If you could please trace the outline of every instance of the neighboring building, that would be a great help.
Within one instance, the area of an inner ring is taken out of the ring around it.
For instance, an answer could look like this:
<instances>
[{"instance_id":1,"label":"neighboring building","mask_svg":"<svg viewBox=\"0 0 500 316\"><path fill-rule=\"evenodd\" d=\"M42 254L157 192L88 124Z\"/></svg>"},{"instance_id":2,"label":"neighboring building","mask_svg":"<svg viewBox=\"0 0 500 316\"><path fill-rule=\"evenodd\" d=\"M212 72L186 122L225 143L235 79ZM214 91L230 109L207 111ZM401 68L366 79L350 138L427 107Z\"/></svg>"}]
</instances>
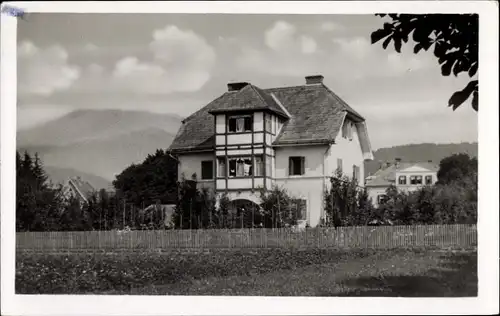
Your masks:
<instances>
[{"instance_id":1,"label":"neighboring building","mask_svg":"<svg viewBox=\"0 0 500 316\"><path fill-rule=\"evenodd\" d=\"M362 187L364 176L364 161L373 159L365 119L323 84L323 76L307 76L305 85L289 87L262 89L246 82L230 83L227 91L206 106L185 119L169 149L179 160L179 177L191 178L194 173L197 177L197 186L212 188L217 193L227 192L232 201L244 200L259 204L260 200L256 191L259 187L270 189L276 185L282 187L299 200L301 224L317 225L323 216L323 194L330 184L329 179L338 167L347 175L356 177Z\"/></svg>"},{"instance_id":2,"label":"neighboring building","mask_svg":"<svg viewBox=\"0 0 500 316\"><path fill-rule=\"evenodd\" d=\"M66 191L65 190L66 197L71 195L78 198L81 203L87 203L89 199L96 191L94 187L88 182L83 180L79 177L75 177L69 179L65 187Z\"/></svg>"},{"instance_id":3,"label":"neighboring building","mask_svg":"<svg viewBox=\"0 0 500 316\"><path fill-rule=\"evenodd\" d=\"M398 158L396 158L394 164L386 163L374 174L366 178L365 186L366 186L369 196L372 200L375 206L379 205L383 202L387 188L393 185L399 190L407 192L414 191L426 185L434 185L437 181L437 172L440 167L431 161L425 162L403 162Z\"/></svg>"}]
</instances>

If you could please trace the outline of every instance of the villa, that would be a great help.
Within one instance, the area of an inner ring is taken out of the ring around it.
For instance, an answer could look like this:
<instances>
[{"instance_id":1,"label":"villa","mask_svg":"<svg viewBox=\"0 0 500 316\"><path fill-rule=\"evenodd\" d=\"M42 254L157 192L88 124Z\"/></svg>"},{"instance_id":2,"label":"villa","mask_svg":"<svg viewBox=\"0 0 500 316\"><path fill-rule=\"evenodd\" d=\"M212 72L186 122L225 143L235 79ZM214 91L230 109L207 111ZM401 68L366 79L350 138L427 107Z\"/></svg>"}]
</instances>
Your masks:
<instances>
[{"instance_id":1,"label":"villa","mask_svg":"<svg viewBox=\"0 0 500 316\"><path fill-rule=\"evenodd\" d=\"M330 185L329 179L337 169L358 180L360 186L364 185L364 161L373 159L366 123L363 117L323 84L323 75L305 76L305 85L264 89L246 82L228 83L226 92L184 120L169 150L179 160L178 169L179 177L195 178L199 187L211 188L216 194L226 192L232 201L247 201L259 205L260 199L256 190L260 188L270 189L276 186L284 188L299 201L300 209L299 224L315 227L324 215L323 195Z\"/></svg>"},{"instance_id":2,"label":"villa","mask_svg":"<svg viewBox=\"0 0 500 316\"><path fill-rule=\"evenodd\" d=\"M437 181L437 171L439 170L439 166L430 161L424 162L401 162L401 158L396 158L393 164L387 162L383 164L379 170L371 176L366 178L365 184L370 198L371 198L375 206L377 206L383 203L386 196L386 191L391 185L396 187L400 191L409 192L414 191L426 185L434 185Z\"/></svg>"}]
</instances>

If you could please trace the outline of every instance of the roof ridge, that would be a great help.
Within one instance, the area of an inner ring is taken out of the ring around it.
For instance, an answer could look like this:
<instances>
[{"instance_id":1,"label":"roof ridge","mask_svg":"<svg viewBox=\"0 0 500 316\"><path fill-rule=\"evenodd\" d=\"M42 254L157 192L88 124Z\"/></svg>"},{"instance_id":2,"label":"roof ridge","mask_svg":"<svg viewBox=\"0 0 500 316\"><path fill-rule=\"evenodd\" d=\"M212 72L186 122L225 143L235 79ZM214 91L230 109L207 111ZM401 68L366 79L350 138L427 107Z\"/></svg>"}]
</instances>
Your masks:
<instances>
[{"instance_id":1,"label":"roof ridge","mask_svg":"<svg viewBox=\"0 0 500 316\"><path fill-rule=\"evenodd\" d=\"M353 114L360 117L361 119L365 120L365 118L351 107L348 105L346 101L339 96L328 87L322 83L321 82L321 86L322 86L329 92L332 97L338 101L344 109L344 110Z\"/></svg>"},{"instance_id":2,"label":"roof ridge","mask_svg":"<svg viewBox=\"0 0 500 316\"><path fill-rule=\"evenodd\" d=\"M284 89L299 88L303 87L307 87L307 85L296 85L292 86L286 86L282 87L266 88L262 90L269 90Z\"/></svg>"},{"instance_id":3,"label":"roof ridge","mask_svg":"<svg viewBox=\"0 0 500 316\"><path fill-rule=\"evenodd\" d=\"M257 89L261 90L261 89L257 87L252 84L249 84L254 91L258 96L259 100L260 98L261 104L262 102L264 106L269 107L269 104L267 104L262 96Z\"/></svg>"}]
</instances>

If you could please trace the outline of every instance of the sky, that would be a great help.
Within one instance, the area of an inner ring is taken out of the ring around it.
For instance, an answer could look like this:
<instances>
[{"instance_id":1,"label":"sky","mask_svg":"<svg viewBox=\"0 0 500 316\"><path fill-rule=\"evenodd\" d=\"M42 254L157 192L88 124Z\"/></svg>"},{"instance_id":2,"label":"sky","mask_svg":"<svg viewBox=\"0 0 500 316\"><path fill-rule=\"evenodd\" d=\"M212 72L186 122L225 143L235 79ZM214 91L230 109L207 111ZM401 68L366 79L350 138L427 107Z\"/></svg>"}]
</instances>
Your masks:
<instances>
[{"instance_id":1,"label":"sky","mask_svg":"<svg viewBox=\"0 0 500 316\"><path fill-rule=\"evenodd\" d=\"M184 117L201 108L226 91L228 82L246 81L263 88L305 84L304 76L322 74L326 85L366 118L370 140L374 149L404 144L430 142L436 143L471 142L478 140L478 116L468 102L454 112L446 105L452 93L463 88L470 79L467 75L456 77L442 77L437 60L430 51L413 54L413 42L409 42L399 55L392 46L384 50L379 43L371 45L370 33L383 26L384 19L371 15L274 15L198 14L108 14L32 13L28 20L18 22L18 129L29 128L79 109L107 109L140 110L162 113L173 113Z\"/></svg>"}]
</instances>

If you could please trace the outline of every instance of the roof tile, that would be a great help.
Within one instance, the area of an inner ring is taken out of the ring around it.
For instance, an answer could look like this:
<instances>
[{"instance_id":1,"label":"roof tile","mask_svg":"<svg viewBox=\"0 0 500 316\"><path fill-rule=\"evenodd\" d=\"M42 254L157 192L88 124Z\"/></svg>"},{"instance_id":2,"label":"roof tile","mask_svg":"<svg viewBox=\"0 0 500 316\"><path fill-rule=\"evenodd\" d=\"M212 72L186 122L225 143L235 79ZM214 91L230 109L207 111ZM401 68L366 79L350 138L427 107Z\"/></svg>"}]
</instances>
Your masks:
<instances>
[{"instance_id":1,"label":"roof tile","mask_svg":"<svg viewBox=\"0 0 500 316\"><path fill-rule=\"evenodd\" d=\"M341 99L323 84L263 89L250 84L238 91L227 92L184 120L170 148L175 151L212 149L214 145L214 116L210 114L221 111L235 111L255 109L266 109L287 117L280 106L271 95L272 93L286 109L291 116L284 125L280 134L276 139L275 144L283 144L310 141L332 142L337 136L346 113L350 113L360 120L365 120Z\"/></svg>"}]
</instances>

